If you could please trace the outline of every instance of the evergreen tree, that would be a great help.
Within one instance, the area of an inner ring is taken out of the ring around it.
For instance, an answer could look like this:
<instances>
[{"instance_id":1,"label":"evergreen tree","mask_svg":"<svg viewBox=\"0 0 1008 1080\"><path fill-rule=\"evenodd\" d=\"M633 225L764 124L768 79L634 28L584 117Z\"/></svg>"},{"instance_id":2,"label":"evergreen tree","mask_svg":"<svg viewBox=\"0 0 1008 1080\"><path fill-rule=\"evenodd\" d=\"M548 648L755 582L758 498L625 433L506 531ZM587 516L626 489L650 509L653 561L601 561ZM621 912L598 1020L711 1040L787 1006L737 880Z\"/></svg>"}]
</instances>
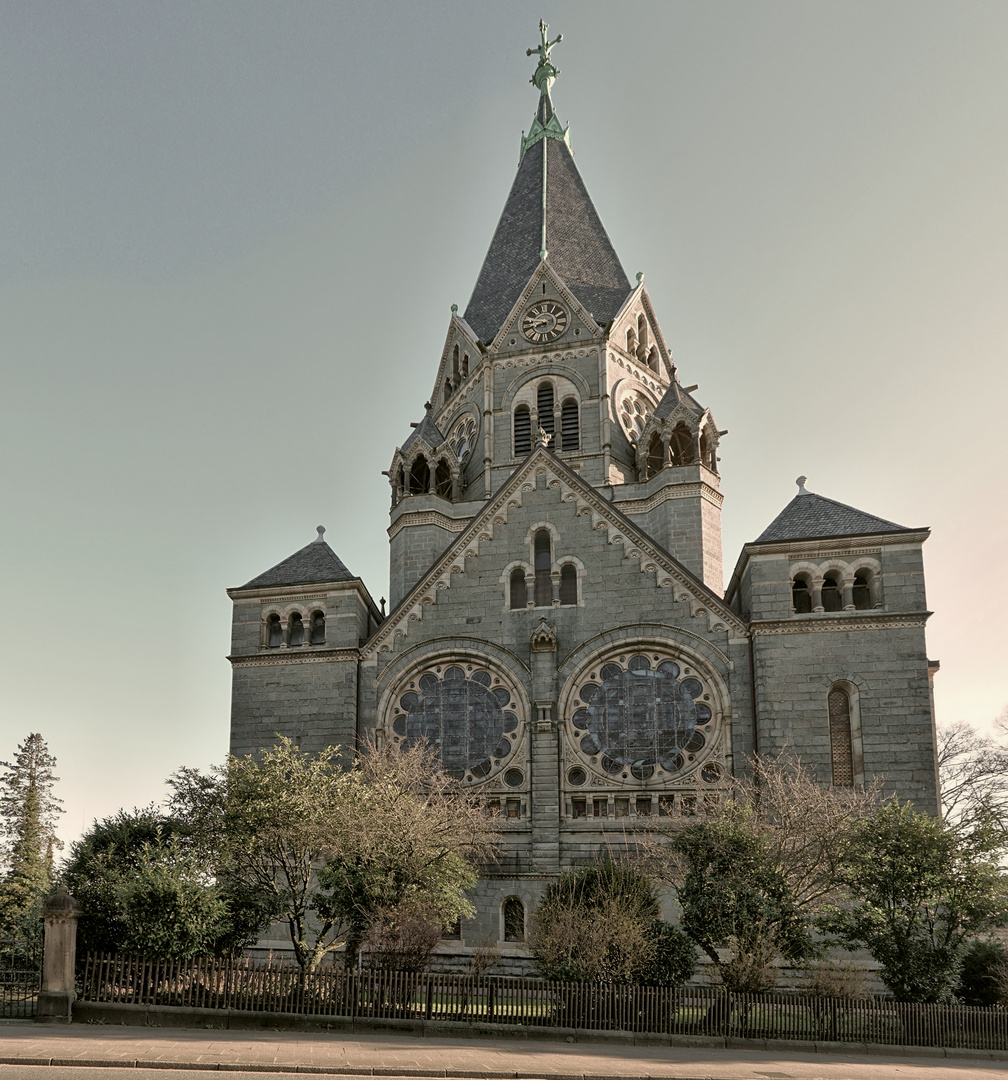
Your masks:
<instances>
[{"instance_id":1,"label":"evergreen tree","mask_svg":"<svg viewBox=\"0 0 1008 1080\"><path fill-rule=\"evenodd\" d=\"M56 835L56 820L62 809L61 802L54 794L56 762L40 733L32 733L19 745L13 762L0 762L5 771L0 778L0 858L5 874L0 886L0 932L9 934L31 929L41 903L52 887L54 852L63 846Z\"/></svg>"}]
</instances>

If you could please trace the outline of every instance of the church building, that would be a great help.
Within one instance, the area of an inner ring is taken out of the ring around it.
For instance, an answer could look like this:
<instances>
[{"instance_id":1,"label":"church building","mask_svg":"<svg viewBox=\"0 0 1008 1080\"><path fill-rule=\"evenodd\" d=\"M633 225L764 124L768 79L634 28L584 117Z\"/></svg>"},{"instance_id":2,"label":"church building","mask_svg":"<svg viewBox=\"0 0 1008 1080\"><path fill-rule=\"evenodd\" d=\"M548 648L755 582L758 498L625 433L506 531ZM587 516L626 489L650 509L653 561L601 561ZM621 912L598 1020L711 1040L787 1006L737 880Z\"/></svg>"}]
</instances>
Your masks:
<instances>
[{"instance_id":1,"label":"church building","mask_svg":"<svg viewBox=\"0 0 1008 1080\"><path fill-rule=\"evenodd\" d=\"M726 433L674 364L641 274L629 281L574 162L569 129L554 112L552 43L543 24L535 75L539 106L521 143L517 172L464 313L453 306L440 358L431 357L432 389L420 421L390 456L390 609L387 616L319 533L317 539L228 595L233 599L231 753L253 753L285 734L306 750L428 739L444 764L500 821L504 857L482 879L456 948L496 939L517 964L529 912L551 877L631 835L659 816L693 814L705 790L746 769L753 754L797 753L825 785L860 785L882 778L883 791L938 811L936 756L922 547L929 530L905 527L800 487L796 495L742 551L725 588L721 543L720 444Z\"/></svg>"}]
</instances>

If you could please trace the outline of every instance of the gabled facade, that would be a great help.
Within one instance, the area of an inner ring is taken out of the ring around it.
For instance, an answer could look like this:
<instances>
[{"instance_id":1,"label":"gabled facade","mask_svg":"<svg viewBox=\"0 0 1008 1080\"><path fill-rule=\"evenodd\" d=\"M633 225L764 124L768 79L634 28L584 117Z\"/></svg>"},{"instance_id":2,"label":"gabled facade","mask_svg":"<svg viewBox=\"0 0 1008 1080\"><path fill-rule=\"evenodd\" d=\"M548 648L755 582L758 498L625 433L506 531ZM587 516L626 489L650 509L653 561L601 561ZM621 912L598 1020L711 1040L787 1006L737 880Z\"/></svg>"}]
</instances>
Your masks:
<instances>
[{"instance_id":1,"label":"gabled facade","mask_svg":"<svg viewBox=\"0 0 1008 1080\"><path fill-rule=\"evenodd\" d=\"M524 954L522 920L551 876L607 847L623 843L656 816L694 813L708 790L745 769L753 753L795 752L812 765L823 784L851 785L881 779L885 789L937 811L934 736L921 545L927 536L800 489L799 495L744 552L723 592L719 431L711 411L681 382L642 278L630 283L589 197L550 97L555 71L544 26L535 76L540 102L521 151L517 173L464 315L453 308L428 404L390 461L390 610L387 617L321 538L230 595L234 599L232 753L254 753L279 731L309 747L429 739L449 768L500 822L506 856L480 883L477 918L448 949L497 938L516 964Z\"/></svg>"}]
</instances>

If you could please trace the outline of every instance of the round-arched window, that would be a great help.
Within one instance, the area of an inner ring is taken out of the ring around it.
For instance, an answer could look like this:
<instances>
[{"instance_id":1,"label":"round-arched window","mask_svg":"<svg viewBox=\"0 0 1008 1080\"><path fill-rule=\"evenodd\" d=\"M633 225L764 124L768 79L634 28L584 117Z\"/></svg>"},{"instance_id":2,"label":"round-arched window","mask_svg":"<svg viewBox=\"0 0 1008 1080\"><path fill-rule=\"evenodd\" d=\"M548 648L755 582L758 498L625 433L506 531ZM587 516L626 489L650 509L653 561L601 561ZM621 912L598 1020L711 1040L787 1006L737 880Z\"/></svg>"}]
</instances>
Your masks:
<instances>
[{"instance_id":1,"label":"round-arched window","mask_svg":"<svg viewBox=\"0 0 1008 1080\"><path fill-rule=\"evenodd\" d=\"M451 776L473 782L500 772L519 746L522 735L522 709L515 686L483 667L472 664L448 663L431 667L408 679L398 688L391 706L389 724L392 740L403 745L426 740L439 755L443 768Z\"/></svg>"},{"instance_id":2,"label":"round-arched window","mask_svg":"<svg viewBox=\"0 0 1008 1080\"><path fill-rule=\"evenodd\" d=\"M667 782L708 756L716 740L717 720L709 685L693 668L663 651L639 651L614 656L588 669L579 680L569 706L569 731L578 751L594 769L611 778L638 782L651 780Z\"/></svg>"}]
</instances>

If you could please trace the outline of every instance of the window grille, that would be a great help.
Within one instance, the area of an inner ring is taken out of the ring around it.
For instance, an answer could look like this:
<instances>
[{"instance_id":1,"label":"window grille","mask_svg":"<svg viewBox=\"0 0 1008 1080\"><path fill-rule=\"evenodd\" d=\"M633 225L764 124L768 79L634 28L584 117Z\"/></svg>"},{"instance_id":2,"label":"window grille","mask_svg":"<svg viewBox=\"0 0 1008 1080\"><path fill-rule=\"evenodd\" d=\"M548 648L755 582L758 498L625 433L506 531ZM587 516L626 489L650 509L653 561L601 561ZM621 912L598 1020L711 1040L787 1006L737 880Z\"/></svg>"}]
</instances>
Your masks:
<instances>
[{"instance_id":1,"label":"window grille","mask_svg":"<svg viewBox=\"0 0 1008 1080\"><path fill-rule=\"evenodd\" d=\"M843 689L835 688L828 693L828 706L833 782L834 786L853 786L853 762L850 705L849 695Z\"/></svg>"}]
</instances>

